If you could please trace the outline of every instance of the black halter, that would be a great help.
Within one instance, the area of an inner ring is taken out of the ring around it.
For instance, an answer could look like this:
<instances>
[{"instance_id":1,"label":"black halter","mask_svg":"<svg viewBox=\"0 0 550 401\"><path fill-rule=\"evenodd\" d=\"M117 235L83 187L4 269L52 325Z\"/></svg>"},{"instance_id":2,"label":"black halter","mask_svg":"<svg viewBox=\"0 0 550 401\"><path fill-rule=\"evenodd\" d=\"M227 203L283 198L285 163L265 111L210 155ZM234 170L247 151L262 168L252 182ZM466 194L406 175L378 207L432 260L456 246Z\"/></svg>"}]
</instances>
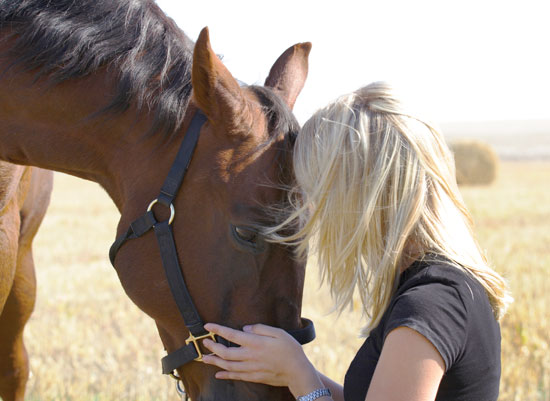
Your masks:
<instances>
[{"instance_id":1,"label":"black halter","mask_svg":"<svg viewBox=\"0 0 550 401\"><path fill-rule=\"evenodd\" d=\"M173 201L177 194L192 158L199 136L201 128L207 119L201 112L197 111L194 116L183 140L175 160L162 187L158 198L152 201L145 214L132 222L126 233L117 238L111 247L109 253L110 261L114 265L116 255L121 246L129 240L140 237L150 230L154 230L159 245L162 262L171 291L186 326L190 334L184 346L162 358L162 372L179 379L174 373L176 369L192 361L202 361L202 353L198 341L208 337L227 346L237 346L224 339L206 331L186 286L177 253L171 226L175 212ZM288 331L301 345L312 341L315 337L314 325L310 320L302 318L304 328L296 331ZM157 202L171 209L171 214L168 220L160 222L156 220L152 208Z\"/></svg>"}]
</instances>

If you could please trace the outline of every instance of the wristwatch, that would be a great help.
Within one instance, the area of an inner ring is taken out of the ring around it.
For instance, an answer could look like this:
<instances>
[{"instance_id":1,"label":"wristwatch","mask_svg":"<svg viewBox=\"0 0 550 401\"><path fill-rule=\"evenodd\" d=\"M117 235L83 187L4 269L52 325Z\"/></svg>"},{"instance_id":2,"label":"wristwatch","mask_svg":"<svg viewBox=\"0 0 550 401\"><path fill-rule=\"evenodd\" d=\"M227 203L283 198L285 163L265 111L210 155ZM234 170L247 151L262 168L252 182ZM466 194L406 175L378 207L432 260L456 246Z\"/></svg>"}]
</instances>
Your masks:
<instances>
[{"instance_id":1,"label":"wristwatch","mask_svg":"<svg viewBox=\"0 0 550 401\"><path fill-rule=\"evenodd\" d=\"M317 389L312 392L308 394L303 396L299 396L296 400L297 401L313 401L321 397L326 396L331 396L331 392L328 388L325 388L321 389Z\"/></svg>"}]
</instances>

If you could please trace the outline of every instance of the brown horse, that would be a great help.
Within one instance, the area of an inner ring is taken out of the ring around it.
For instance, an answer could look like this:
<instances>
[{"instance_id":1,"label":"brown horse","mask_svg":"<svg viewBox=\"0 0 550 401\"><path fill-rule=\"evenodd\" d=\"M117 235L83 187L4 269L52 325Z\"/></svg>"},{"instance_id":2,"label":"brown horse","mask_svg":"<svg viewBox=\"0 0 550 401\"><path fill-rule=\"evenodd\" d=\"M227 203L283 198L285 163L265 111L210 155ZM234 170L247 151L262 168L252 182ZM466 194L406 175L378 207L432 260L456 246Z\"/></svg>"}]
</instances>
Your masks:
<instances>
[{"instance_id":1,"label":"brown horse","mask_svg":"<svg viewBox=\"0 0 550 401\"><path fill-rule=\"evenodd\" d=\"M293 139L300 128L290 111L305 81L310 44L298 44L288 49L274 64L264 86L240 86L211 49L206 28L194 45L151 0L25 0L0 2L0 160L36 166L67 173L97 182L107 191L121 213L117 236L123 233L157 196L192 118L199 108L207 118L182 187L174 203L176 214L172 225L186 283L202 319L235 327L261 322L290 330L299 328L305 264L294 259L290 248L268 243L257 228L275 223L273 213L266 213L266 207L285 201L285 187L291 184L290 164ZM122 246L116 257L116 270L126 294L155 321L164 347L170 352L182 346L189 333L172 297L152 231ZM286 389L246 383L215 380L214 369L196 361L177 369L190 396L196 400L292 400ZM25 359L19 356L1 365L0 388L5 401L22 400L28 368ZM159 220L167 210L159 208ZM128 326L128 335L138 335ZM27 294L31 303L34 295Z\"/></svg>"},{"instance_id":2,"label":"brown horse","mask_svg":"<svg viewBox=\"0 0 550 401\"><path fill-rule=\"evenodd\" d=\"M33 167L20 166L0 161L0 370L2 374L0 382L0 393L6 400L23 398L24 387L28 373L28 363L23 341L23 329L33 310L36 286L32 250L32 241L42 221L49 203L53 180L53 172ZM14 371L13 366L18 367L19 371Z\"/></svg>"}]
</instances>

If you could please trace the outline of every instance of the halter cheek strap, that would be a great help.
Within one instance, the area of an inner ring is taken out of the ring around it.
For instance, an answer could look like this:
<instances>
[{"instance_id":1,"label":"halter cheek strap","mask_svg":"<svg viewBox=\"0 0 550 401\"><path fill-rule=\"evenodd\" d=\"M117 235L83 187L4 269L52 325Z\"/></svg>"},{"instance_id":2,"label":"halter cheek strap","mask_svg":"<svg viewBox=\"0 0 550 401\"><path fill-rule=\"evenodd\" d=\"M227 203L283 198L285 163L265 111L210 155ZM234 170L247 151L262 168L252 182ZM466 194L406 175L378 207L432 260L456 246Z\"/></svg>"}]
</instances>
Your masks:
<instances>
[{"instance_id":1,"label":"halter cheek strap","mask_svg":"<svg viewBox=\"0 0 550 401\"><path fill-rule=\"evenodd\" d=\"M202 361L202 352L198 342L205 338L210 338L227 346L238 346L206 331L194 304L185 282L177 252L171 224L174 218L175 212L173 201L178 192L192 158L199 136L201 128L208 118L198 110L194 116L183 140L175 160L157 198L149 206L146 213L131 223L126 233L117 238L111 247L109 253L110 260L113 265L118 251L128 240L138 238L153 228L159 246L162 262L170 289L185 324L190 334L185 345L162 358L162 370L164 374L169 374L177 378L173 372L178 368L192 361ZM302 319L303 329L288 332L302 345L312 341L316 337L313 323L307 319ZM157 202L171 209L169 219L161 222L157 221L152 208Z\"/></svg>"}]
</instances>

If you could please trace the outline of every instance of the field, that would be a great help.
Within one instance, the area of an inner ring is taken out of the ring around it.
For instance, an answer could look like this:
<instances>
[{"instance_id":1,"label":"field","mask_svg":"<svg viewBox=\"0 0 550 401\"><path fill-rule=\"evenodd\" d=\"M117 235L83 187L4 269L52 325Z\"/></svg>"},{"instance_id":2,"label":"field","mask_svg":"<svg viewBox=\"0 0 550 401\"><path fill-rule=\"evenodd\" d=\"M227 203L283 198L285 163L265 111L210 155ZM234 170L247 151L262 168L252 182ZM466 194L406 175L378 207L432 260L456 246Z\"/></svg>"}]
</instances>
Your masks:
<instances>
[{"instance_id":1,"label":"field","mask_svg":"<svg viewBox=\"0 0 550 401\"><path fill-rule=\"evenodd\" d=\"M160 373L160 358L164 354L152 320L138 310L125 295L107 258L108 247L113 239L118 216L112 203L97 185L60 174L56 178L52 204L35 243L35 256L39 286L37 306L26 333L32 372L28 386L27 401L47 401L168 400L177 398L173 383ZM504 162L498 180L491 187L463 187L462 192L473 214L480 240L497 269L508 278L516 301L502 323L503 364L500 401L549 401L550 395L550 162ZM303 315L316 320L318 339L305 349L319 370L340 381L353 355L362 342L357 333L362 324L359 311L349 311L339 317L330 313L331 304L325 288L319 288L316 267L311 263L308 268Z\"/></svg>"}]
</instances>

